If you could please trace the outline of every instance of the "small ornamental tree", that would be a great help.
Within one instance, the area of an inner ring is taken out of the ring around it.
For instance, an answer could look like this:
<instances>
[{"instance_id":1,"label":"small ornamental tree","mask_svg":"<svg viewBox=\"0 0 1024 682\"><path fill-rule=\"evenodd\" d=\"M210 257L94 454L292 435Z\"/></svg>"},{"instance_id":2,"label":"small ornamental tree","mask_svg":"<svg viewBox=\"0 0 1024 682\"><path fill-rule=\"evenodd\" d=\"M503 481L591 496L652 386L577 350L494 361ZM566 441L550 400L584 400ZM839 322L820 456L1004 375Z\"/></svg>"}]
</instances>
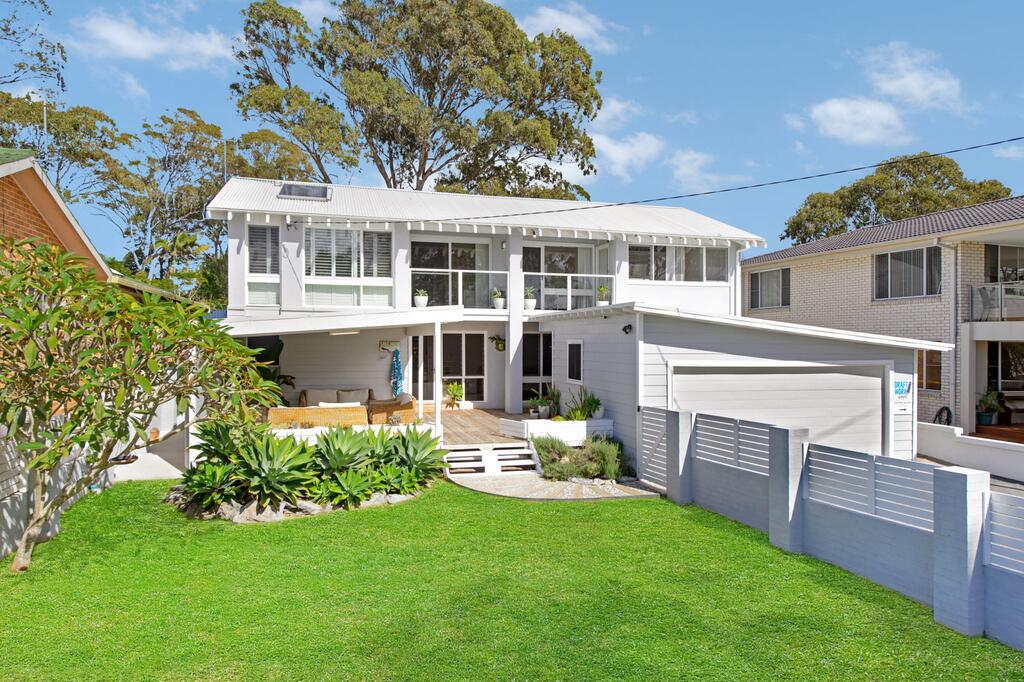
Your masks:
<instances>
[{"instance_id":1,"label":"small ornamental tree","mask_svg":"<svg viewBox=\"0 0 1024 682\"><path fill-rule=\"evenodd\" d=\"M183 412L194 397L203 409L195 411L167 437L200 421L253 418L258 408L278 402L279 387L261 378L253 352L231 339L200 307L145 296L140 300L114 286L97 280L94 273L76 258L50 245L0 239L0 422L27 471L32 502L25 529L11 567L12 573L26 570L47 521L65 504L97 481L105 470L118 463L116 458L148 443L147 432L159 406L172 400ZM77 459L85 460L84 475L76 479L70 476L57 487L53 477L58 466Z\"/></svg>"}]
</instances>

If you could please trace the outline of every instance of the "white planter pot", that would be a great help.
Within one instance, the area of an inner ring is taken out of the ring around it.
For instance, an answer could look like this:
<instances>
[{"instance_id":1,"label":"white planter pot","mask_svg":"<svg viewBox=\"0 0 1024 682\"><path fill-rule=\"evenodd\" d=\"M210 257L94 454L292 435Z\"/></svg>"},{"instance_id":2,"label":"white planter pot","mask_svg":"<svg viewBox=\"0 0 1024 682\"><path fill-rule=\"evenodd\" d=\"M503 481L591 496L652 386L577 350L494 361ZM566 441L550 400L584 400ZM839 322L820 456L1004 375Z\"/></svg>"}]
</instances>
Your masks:
<instances>
[{"instance_id":1,"label":"white planter pot","mask_svg":"<svg viewBox=\"0 0 1024 682\"><path fill-rule=\"evenodd\" d=\"M537 302L537 299L524 299L524 309L530 311L535 310Z\"/></svg>"},{"instance_id":2,"label":"white planter pot","mask_svg":"<svg viewBox=\"0 0 1024 682\"><path fill-rule=\"evenodd\" d=\"M495 309L505 309L505 298L493 298L492 301Z\"/></svg>"},{"instance_id":3,"label":"white planter pot","mask_svg":"<svg viewBox=\"0 0 1024 682\"><path fill-rule=\"evenodd\" d=\"M599 406L594 412L593 417L595 419L604 419L605 410L604 405Z\"/></svg>"},{"instance_id":4,"label":"white planter pot","mask_svg":"<svg viewBox=\"0 0 1024 682\"><path fill-rule=\"evenodd\" d=\"M598 300L597 302L597 306L608 306L610 302L606 300Z\"/></svg>"},{"instance_id":5,"label":"white planter pot","mask_svg":"<svg viewBox=\"0 0 1024 682\"><path fill-rule=\"evenodd\" d=\"M550 419L551 407L550 405L539 406L538 410L538 415L540 419Z\"/></svg>"},{"instance_id":6,"label":"white planter pot","mask_svg":"<svg viewBox=\"0 0 1024 682\"><path fill-rule=\"evenodd\" d=\"M414 306L418 308L426 307L428 302L428 296L414 296Z\"/></svg>"}]
</instances>

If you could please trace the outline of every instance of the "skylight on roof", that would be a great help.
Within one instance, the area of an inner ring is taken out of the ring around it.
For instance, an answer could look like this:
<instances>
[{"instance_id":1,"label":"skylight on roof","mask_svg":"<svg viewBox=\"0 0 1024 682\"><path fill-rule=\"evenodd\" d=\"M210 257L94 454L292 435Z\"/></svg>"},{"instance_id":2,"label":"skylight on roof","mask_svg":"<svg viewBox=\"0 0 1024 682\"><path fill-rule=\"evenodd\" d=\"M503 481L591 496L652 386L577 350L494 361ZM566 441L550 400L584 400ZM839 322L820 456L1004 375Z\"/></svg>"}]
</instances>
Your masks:
<instances>
[{"instance_id":1,"label":"skylight on roof","mask_svg":"<svg viewBox=\"0 0 1024 682\"><path fill-rule=\"evenodd\" d=\"M294 198L315 199L328 200L330 187L320 185L310 185L290 183L284 183L278 197L287 198Z\"/></svg>"}]
</instances>

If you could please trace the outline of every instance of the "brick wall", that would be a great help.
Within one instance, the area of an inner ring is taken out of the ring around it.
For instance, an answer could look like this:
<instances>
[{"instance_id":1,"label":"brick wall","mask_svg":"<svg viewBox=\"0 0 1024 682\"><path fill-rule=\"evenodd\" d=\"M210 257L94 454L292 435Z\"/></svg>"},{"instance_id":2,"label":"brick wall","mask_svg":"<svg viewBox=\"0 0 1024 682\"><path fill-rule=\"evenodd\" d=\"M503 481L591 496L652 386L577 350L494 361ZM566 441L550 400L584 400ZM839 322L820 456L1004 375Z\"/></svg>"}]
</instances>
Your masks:
<instances>
[{"instance_id":1,"label":"brick wall","mask_svg":"<svg viewBox=\"0 0 1024 682\"><path fill-rule=\"evenodd\" d=\"M38 238L55 245L61 245L54 232L35 208L11 176L0 177L0 236L16 239Z\"/></svg>"},{"instance_id":2,"label":"brick wall","mask_svg":"<svg viewBox=\"0 0 1024 682\"><path fill-rule=\"evenodd\" d=\"M940 295L906 299L874 300L873 295L873 253L838 253L828 256L794 261L787 263L743 267L743 314L750 317L942 342L953 343L952 313L954 256L952 249L942 248L942 286ZM749 274L753 272L775 269L782 265L790 268L791 305L785 308L751 309L749 297ZM956 397L952 395L953 350L942 354L942 390L920 390L918 394L918 420L931 422L937 410L944 406L955 408ZM969 288L964 285L964 273L969 273L970 283L976 276L979 282L983 274L983 244L971 244L961 252L961 320L969 314Z\"/></svg>"}]
</instances>

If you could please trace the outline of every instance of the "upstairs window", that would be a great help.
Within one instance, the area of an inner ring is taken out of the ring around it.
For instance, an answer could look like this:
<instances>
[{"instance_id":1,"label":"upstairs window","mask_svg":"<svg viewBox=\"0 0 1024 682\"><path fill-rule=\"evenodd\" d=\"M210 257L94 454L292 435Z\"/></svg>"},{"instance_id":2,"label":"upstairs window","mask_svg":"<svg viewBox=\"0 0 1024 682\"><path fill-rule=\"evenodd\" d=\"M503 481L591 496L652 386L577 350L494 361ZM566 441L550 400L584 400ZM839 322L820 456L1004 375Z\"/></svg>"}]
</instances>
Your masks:
<instances>
[{"instance_id":1,"label":"upstairs window","mask_svg":"<svg viewBox=\"0 0 1024 682\"><path fill-rule=\"evenodd\" d=\"M728 272L729 248L723 248L649 245L651 246L630 245L629 250L629 278L636 280L700 282L705 281L728 282Z\"/></svg>"},{"instance_id":2,"label":"upstairs window","mask_svg":"<svg viewBox=\"0 0 1024 682\"><path fill-rule=\"evenodd\" d=\"M305 234L305 275L312 277L351 278L366 277L392 277L391 233L328 228L307 228Z\"/></svg>"},{"instance_id":3,"label":"upstairs window","mask_svg":"<svg viewBox=\"0 0 1024 682\"><path fill-rule=\"evenodd\" d=\"M941 289L941 256L940 247L935 246L880 254L875 256L874 288L875 299L885 299L915 297L939 294Z\"/></svg>"},{"instance_id":4,"label":"upstairs window","mask_svg":"<svg viewBox=\"0 0 1024 682\"><path fill-rule=\"evenodd\" d=\"M750 309L785 307L790 306L790 268L781 268L777 269L750 273Z\"/></svg>"},{"instance_id":5,"label":"upstairs window","mask_svg":"<svg viewBox=\"0 0 1024 682\"><path fill-rule=\"evenodd\" d=\"M275 275L279 274L280 263L279 248L279 227L273 226L249 225L248 230L248 238L249 258L248 271L252 274Z\"/></svg>"},{"instance_id":6,"label":"upstairs window","mask_svg":"<svg viewBox=\"0 0 1024 682\"><path fill-rule=\"evenodd\" d=\"M984 269L985 281L989 283L1004 282L1017 282L1024 281L1024 247L998 245L992 244L985 244Z\"/></svg>"}]
</instances>

